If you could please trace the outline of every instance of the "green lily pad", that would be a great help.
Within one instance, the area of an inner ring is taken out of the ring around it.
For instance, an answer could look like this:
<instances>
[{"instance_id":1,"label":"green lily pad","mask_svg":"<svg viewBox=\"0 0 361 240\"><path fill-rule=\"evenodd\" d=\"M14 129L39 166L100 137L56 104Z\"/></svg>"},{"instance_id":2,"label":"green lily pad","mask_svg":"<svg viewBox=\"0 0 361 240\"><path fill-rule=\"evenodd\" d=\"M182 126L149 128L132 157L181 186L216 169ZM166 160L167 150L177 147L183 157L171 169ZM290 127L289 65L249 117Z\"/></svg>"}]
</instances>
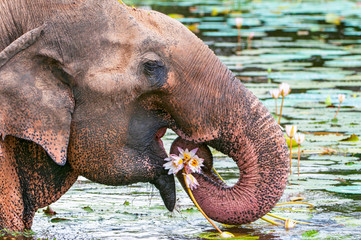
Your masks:
<instances>
[{"instance_id":1,"label":"green lily pad","mask_svg":"<svg viewBox=\"0 0 361 240\"><path fill-rule=\"evenodd\" d=\"M227 238L222 238L219 233L202 233L195 235L196 238L207 239L222 239L239 240L256 240L260 238L257 236L253 236L245 235L235 234L235 237Z\"/></svg>"},{"instance_id":2,"label":"green lily pad","mask_svg":"<svg viewBox=\"0 0 361 240\"><path fill-rule=\"evenodd\" d=\"M52 218L50 221L53 223L57 223L61 222L70 221L70 219L62 218Z\"/></svg>"},{"instance_id":3,"label":"green lily pad","mask_svg":"<svg viewBox=\"0 0 361 240\"><path fill-rule=\"evenodd\" d=\"M344 141L349 142L355 142L359 141L359 137L357 135L353 134L349 137L341 140L339 141L343 141L346 142Z\"/></svg>"},{"instance_id":4,"label":"green lily pad","mask_svg":"<svg viewBox=\"0 0 361 240\"><path fill-rule=\"evenodd\" d=\"M350 186L341 186L329 188L326 189L327 191L332 192L348 194L361 194L361 185L352 185Z\"/></svg>"}]
</instances>

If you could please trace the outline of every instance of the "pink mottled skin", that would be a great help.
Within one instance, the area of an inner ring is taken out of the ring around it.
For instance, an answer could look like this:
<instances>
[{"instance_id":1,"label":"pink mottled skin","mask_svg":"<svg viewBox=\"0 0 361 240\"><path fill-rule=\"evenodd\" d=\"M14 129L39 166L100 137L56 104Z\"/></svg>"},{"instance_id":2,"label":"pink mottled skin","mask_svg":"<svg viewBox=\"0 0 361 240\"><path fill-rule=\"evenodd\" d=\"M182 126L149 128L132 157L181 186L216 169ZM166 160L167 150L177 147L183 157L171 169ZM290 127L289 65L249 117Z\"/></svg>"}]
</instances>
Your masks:
<instances>
[{"instance_id":1,"label":"pink mottled skin","mask_svg":"<svg viewBox=\"0 0 361 240\"><path fill-rule=\"evenodd\" d=\"M207 214L217 221L232 224L240 224L255 220L270 210L279 199L285 186L288 169L287 149L282 133L272 117L256 97L244 87L206 45L178 21L155 11L141 10L125 6L116 0L1 0L0 8L0 227L18 231L30 228L37 209L55 201L69 189L80 174L93 181L111 185L123 185L139 182L152 182L158 189L167 209L173 210L176 200L174 177L168 174L163 167L166 152L160 139L167 128L173 129L183 140L175 142L175 146L184 146L185 139L192 145L201 145L200 153L204 151L206 160L203 174L196 175L200 187L194 191L195 197ZM240 180L234 187L228 187L218 180L210 170L213 161L206 145L212 146L235 160L240 170Z\"/></svg>"}]
</instances>

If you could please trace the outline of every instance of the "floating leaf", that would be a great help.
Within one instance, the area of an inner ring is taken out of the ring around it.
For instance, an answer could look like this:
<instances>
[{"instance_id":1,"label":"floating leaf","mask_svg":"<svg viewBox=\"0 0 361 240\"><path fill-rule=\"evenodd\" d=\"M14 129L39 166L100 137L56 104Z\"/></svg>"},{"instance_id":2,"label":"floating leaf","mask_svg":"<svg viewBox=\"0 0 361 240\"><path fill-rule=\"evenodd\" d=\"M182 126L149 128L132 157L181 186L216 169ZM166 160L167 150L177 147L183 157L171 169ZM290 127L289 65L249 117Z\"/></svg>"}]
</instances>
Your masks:
<instances>
[{"instance_id":1,"label":"floating leaf","mask_svg":"<svg viewBox=\"0 0 361 240\"><path fill-rule=\"evenodd\" d=\"M196 238L205 239L212 239L210 240L217 239L224 239L226 238L222 238L219 233L200 233L195 236ZM256 240L260 238L257 236L253 236L237 234L233 234L236 236L234 237L227 238L225 239L236 240Z\"/></svg>"},{"instance_id":2,"label":"floating leaf","mask_svg":"<svg viewBox=\"0 0 361 240\"><path fill-rule=\"evenodd\" d=\"M325 105L327 106L331 106L332 104L332 102L330 96L328 95L325 101Z\"/></svg>"},{"instance_id":3,"label":"floating leaf","mask_svg":"<svg viewBox=\"0 0 361 240\"><path fill-rule=\"evenodd\" d=\"M50 221L53 223L63 222L68 221L70 221L70 219L62 218L52 218Z\"/></svg>"},{"instance_id":4,"label":"floating leaf","mask_svg":"<svg viewBox=\"0 0 361 240\"><path fill-rule=\"evenodd\" d=\"M361 194L361 185L352 185L350 186L341 186L329 188L326 189L327 191L332 192L348 194Z\"/></svg>"},{"instance_id":5,"label":"floating leaf","mask_svg":"<svg viewBox=\"0 0 361 240\"><path fill-rule=\"evenodd\" d=\"M94 211L91 207L87 206L83 207L82 209L88 212L89 213L94 212Z\"/></svg>"},{"instance_id":6,"label":"floating leaf","mask_svg":"<svg viewBox=\"0 0 361 240\"><path fill-rule=\"evenodd\" d=\"M348 142L355 142L359 141L359 139L357 135L355 134L353 134L349 137L341 140L339 141Z\"/></svg>"},{"instance_id":7,"label":"floating leaf","mask_svg":"<svg viewBox=\"0 0 361 240\"><path fill-rule=\"evenodd\" d=\"M320 233L316 230L312 230L305 232L302 234L302 238L311 238L315 237Z\"/></svg>"}]
</instances>

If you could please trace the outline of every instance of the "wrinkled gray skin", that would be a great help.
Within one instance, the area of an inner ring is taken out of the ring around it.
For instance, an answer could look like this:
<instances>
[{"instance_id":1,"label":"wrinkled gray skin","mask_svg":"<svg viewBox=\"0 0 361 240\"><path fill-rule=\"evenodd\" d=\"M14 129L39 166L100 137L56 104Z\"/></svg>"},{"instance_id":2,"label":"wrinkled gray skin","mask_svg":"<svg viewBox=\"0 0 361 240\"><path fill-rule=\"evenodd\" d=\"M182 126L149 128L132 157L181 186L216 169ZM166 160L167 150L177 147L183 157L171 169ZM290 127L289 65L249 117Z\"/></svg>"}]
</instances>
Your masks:
<instances>
[{"instance_id":1,"label":"wrinkled gray skin","mask_svg":"<svg viewBox=\"0 0 361 240\"><path fill-rule=\"evenodd\" d=\"M211 146L233 158L240 169L240 180L235 186L229 187L221 183L209 169L200 174L195 175L201 186L193 193L206 213L216 220L225 223L238 224L253 221L267 213L281 197L286 182L288 166L287 153L282 133L272 117L255 96L247 90L203 43L179 22L157 12L134 9L124 5L115 0L53 0L49 1L1 0L0 5L0 220L0 228L19 230L30 229L35 210L55 201L70 188L78 176L82 175L96 182L113 185L123 185L138 182L152 182L159 190L168 210L174 209L175 199L174 178L162 168L166 154L160 139L168 127L172 129L182 138L174 145L182 147ZM206 156L208 164L212 164L211 156Z\"/></svg>"}]
</instances>

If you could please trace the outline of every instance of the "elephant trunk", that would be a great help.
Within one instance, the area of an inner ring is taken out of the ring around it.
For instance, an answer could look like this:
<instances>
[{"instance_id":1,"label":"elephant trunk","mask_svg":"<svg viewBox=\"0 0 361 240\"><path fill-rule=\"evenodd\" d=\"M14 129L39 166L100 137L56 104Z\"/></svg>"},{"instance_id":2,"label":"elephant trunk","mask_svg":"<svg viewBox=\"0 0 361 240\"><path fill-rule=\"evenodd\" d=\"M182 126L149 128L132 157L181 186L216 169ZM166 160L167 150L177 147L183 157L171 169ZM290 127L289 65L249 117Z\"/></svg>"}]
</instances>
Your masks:
<instances>
[{"instance_id":1,"label":"elephant trunk","mask_svg":"<svg viewBox=\"0 0 361 240\"><path fill-rule=\"evenodd\" d=\"M207 115L208 119L219 119L217 126L204 123L203 128L209 128L208 132L217 133L211 138L205 136L193 138L188 137L183 140L176 140L171 149L171 153L177 153L177 147L192 149L200 146L200 157L205 158L206 166L200 174L194 174L199 184L192 192L197 202L207 215L214 220L222 223L234 225L248 223L256 220L270 211L282 196L286 184L288 173L288 152L283 134L275 120L261 102L235 78L231 75L231 81L228 77L228 82L221 83L228 86L225 92L220 93L221 97L218 103L216 114ZM229 156L235 161L239 169L239 181L233 186L229 186L222 182L211 169L212 157L204 153L204 143ZM177 175L184 188L184 180L181 174Z\"/></svg>"}]
</instances>

